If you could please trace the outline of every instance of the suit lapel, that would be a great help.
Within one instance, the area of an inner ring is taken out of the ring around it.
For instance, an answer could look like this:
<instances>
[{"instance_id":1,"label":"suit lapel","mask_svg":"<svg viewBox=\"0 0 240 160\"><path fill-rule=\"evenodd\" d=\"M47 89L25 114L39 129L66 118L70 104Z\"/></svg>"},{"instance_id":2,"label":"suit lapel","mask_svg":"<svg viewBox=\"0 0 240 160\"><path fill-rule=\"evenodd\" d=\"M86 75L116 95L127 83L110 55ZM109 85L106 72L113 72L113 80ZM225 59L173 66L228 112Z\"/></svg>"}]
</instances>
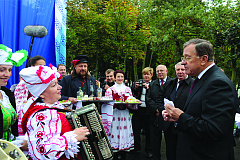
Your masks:
<instances>
[{"instance_id":1,"label":"suit lapel","mask_svg":"<svg viewBox=\"0 0 240 160\"><path fill-rule=\"evenodd\" d=\"M188 104L192 98L202 86L204 83L204 79L202 78L199 80L198 81L192 91L190 95L187 99L186 103L183 109L184 111L188 105Z\"/></svg>"},{"instance_id":2,"label":"suit lapel","mask_svg":"<svg viewBox=\"0 0 240 160\"><path fill-rule=\"evenodd\" d=\"M78 77L76 77L71 81L73 81L73 85L77 86L75 87L77 88L82 87Z\"/></svg>"},{"instance_id":3,"label":"suit lapel","mask_svg":"<svg viewBox=\"0 0 240 160\"><path fill-rule=\"evenodd\" d=\"M188 97L185 105L183 109L183 111L185 111L188 105L192 98L204 84L204 81L208 79L208 78L212 73L213 72L219 68L215 65L213 66L208 70L207 71L202 77L196 84L192 91L191 95Z\"/></svg>"},{"instance_id":4,"label":"suit lapel","mask_svg":"<svg viewBox=\"0 0 240 160\"><path fill-rule=\"evenodd\" d=\"M86 93L90 93L90 88L91 80L87 78L87 82L86 80L87 84L87 88L88 92Z\"/></svg>"}]
</instances>

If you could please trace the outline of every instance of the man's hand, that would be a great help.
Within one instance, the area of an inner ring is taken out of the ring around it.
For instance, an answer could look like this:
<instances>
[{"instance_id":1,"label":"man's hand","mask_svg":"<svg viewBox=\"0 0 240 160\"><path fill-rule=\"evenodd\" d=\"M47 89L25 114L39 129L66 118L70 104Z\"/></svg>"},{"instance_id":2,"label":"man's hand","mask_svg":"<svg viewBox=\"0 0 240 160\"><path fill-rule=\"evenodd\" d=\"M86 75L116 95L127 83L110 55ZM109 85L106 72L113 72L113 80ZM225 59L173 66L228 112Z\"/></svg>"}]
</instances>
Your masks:
<instances>
[{"instance_id":1,"label":"man's hand","mask_svg":"<svg viewBox=\"0 0 240 160\"><path fill-rule=\"evenodd\" d=\"M165 110L163 110L162 113L162 115L165 121L175 122L175 120L171 118L170 117L167 111Z\"/></svg>"},{"instance_id":2,"label":"man's hand","mask_svg":"<svg viewBox=\"0 0 240 160\"><path fill-rule=\"evenodd\" d=\"M158 115L160 114L158 108L156 111L156 116L160 116Z\"/></svg>"},{"instance_id":3,"label":"man's hand","mask_svg":"<svg viewBox=\"0 0 240 160\"><path fill-rule=\"evenodd\" d=\"M104 88L106 90L110 87L106 84Z\"/></svg>"},{"instance_id":4,"label":"man's hand","mask_svg":"<svg viewBox=\"0 0 240 160\"><path fill-rule=\"evenodd\" d=\"M99 86L97 85L101 82L97 80L96 80L96 86Z\"/></svg>"},{"instance_id":5,"label":"man's hand","mask_svg":"<svg viewBox=\"0 0 240 160\"><path fill-rule=\"evenodd\" d=\"M178 108L172 107L171 105L167 104L165 106L165 110L162 111L162 114L165 121L169 121L176 122L178 121L181 114L184 113L183 111Z\"/></svg>"},{"instance_id":6,"label":"man's hand","mask_svg":"<svg viewBox=\"0 0 240 160\"><path fill-rule=\"evenodd\" d=\"M135 88L136 90L139 86L139 82L136 82L135 84Z\"/></svg>"},{"instance_id":7,"label":"man's hand","mask_svg":"<svg viewBox=\"0 0 240 160\"><path fill-rule=\"evenodd\" d=\"M147 90L149 89L149 84L143 83L143 87Z\"/></svg>"},{"instance_id":8,"label":"man's hand","mask_svg":"<svg viewBox=\"0 0 240 160\"><path fill-rule=\"evenodd\" d=\"M69 97L68 100L71 101L72 105L73 104L77 103L77 98L71 97Z\"/></svg>"}]
</instances>

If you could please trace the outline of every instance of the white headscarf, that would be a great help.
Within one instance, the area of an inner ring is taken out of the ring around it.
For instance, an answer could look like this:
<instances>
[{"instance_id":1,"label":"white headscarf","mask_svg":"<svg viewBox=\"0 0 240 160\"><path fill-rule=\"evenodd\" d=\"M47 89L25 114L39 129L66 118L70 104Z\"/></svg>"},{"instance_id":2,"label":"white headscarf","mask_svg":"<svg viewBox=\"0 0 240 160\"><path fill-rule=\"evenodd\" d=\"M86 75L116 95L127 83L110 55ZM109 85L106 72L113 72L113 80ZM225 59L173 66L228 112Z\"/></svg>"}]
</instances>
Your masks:
<instances>
[{"instance_id":1,"label":"white headscarf","mask_svg":"<svg viewBox=\"0 0 240 160\"><path fill-rule=\"evenodd\" d=\"M29 91L32 95L32 97L30 97L25 105L24 110L26 111L30 106L42 93L42 92L46 90L46 89L53 80L62 78L61 74L57 71L57 68L50 64L48 68L48 66L38 66L30 67L23 69L20 71L20 75Z\"/></svg>"},{"instance_id":2,"label":"white headscarf","mask_svg":"<svg viewBox=\"0 0 240 160\"><path fill-rule=\"evenodd\" d=\"M61 75L54 66L50 65L50 67L46 66L37 66L25 68L20 71L20 75L24 81L26 86L30 92L34 97L39 97L43 91L47 88L52 81L56 79L61 77Z\"/></svg>"},{"instance_id":3,"label":"white headscarf","mask_svg":"<svg viewBox=\"0 0 240 160\"><path fill-rule=\"evenodd\" d=\"M11 49L6 46L2 44L0 44L0 64L3 65L14 65L18 67L18 66L22 65L22 64L27 58L28 52L25 50L16 51L15 53L12 53L12 49Z\"/></svg>"}]
</instances>

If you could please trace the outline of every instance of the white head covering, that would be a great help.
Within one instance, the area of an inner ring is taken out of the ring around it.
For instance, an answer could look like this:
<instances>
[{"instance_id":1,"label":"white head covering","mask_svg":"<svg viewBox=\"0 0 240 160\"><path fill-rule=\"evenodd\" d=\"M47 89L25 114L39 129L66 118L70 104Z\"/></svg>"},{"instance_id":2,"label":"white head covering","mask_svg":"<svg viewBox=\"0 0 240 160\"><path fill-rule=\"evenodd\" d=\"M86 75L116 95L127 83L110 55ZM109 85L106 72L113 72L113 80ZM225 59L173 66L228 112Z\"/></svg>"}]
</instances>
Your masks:
<instances>
[{"instance_id":1,"label":"white head covering","mask_svg":"<svg viewBox=\"0 0 240 160\"><path fill-rule=\"evenodd\" d=\"M46 90L46 89L53 80L62 78L62 75L58 72L56 67L55 67L51 64L50 63L48 68L48 66L39 66L29 67L24 69L20 71L20 75L29 91L32 95L32 97L30 97L24 105L23 112L24 115L33 102L35 102L37 98L41 95L42 92Z\"/></svg>"},{"instance_id":2,"label":"white head covering","mask_svg":"<svg viewBox=\"0 0 240 160\"><path fill-rule=\"evenodd\" d=\"M50 64L48 68L48 66L39 66L29 67L24 69L20 71L20 75L24 81L26 86L30 92L34 97L38 98L41 94L49 85L52 81L58 78L61 78L61 74L56 70L58 69Z\"/></svg>"},{"instance_id":3,"label":"white head covering","mask_svg":"<svg viewBox=\"0 0 240 160\"><path fill-rule=\"evenodd\" d=\"M15 53L12 53L12 49L11 49L6 46L2 44L0 44L0 65L14 65L18 67L18 66L22 65L22 64L27 58L28 52L25 50L16 51Z\"/></svg>"}]
</instances>

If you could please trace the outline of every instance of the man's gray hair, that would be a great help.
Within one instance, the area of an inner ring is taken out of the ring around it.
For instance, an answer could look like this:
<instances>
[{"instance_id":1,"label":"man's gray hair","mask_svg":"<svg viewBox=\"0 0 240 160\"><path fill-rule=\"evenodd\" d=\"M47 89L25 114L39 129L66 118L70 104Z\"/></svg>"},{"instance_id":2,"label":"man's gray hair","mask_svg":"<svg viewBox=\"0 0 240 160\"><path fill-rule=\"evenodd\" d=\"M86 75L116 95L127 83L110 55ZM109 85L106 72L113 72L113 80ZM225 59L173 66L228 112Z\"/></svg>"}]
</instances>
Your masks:
<instances>
[{"instance_id":1,"label":"man's gray hair","mask_svg":"<svg viewBox=\"0 0 240 160\"><path fill-rule=\"evenodd\" d=\"M176 66L181 65L181 62L179 62L175 64L175 69L176 71Z\"/></svg>"},{"instance_id":2,"label":"man's gray hair","mask_svg":"<svg viewBox=\"0 0 240 160\"><path fill-rule=\"evenodd\" d=\"M165 67L165 70L167 70L167 69L166 65L161 64L157 66L157 67L161 65Z\"/></svg>"},{"instance_id":3,"label":"man's gray hair","mask_svg":"<svg viewBox=\"0 0 240 160\"><path fill-rule=\"evenodd\" d=\"M207 55L208 57L208 61L214 61L214 51L213 46L209 41L202 39L192 39L188 41L189 42L184 43L183 49L184 48L190 45L191 44L195 44L195 51L196 55L202 57L200 56Z\"/></svg>"}]
</instances>

